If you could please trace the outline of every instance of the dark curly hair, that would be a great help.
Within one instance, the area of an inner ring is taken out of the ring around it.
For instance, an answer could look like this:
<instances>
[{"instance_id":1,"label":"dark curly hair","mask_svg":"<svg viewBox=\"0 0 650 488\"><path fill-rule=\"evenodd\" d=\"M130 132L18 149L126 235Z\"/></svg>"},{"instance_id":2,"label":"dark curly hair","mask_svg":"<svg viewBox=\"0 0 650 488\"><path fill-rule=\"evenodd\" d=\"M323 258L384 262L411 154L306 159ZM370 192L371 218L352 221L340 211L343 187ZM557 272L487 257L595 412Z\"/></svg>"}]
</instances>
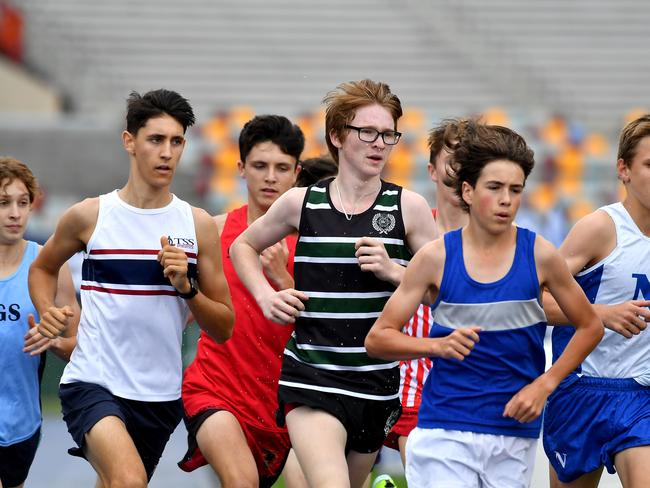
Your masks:
<instances>
[{"instance_id":1,"label":"dark curly hair","mask_svg":"<svg viewBox=\"0 0 650 488\"><path fill-rule=\"evenodd\" d=\"M489 163L496 160L505 160L513 162L520 166L524 173L524 182L534 167L534 154L521 136L509 128L493 125L488 125L472 120L468 120L457 134L458 139L453 148L453 156L450 166L449 175L453 182L453 186L463 209L469 212L469 207L462 197L462 185L464 181L474 188L485 166Z\"/></svg>"}]
</instances>

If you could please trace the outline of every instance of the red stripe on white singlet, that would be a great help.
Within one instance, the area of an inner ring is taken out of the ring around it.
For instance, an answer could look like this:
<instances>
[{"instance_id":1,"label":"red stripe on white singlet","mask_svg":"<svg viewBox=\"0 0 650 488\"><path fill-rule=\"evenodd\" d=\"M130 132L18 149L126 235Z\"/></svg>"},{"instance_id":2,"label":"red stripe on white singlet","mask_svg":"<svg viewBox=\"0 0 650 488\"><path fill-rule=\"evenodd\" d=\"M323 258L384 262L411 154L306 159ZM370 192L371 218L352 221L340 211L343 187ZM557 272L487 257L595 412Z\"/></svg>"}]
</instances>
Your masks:
<instances>
[{"instance_id":1,"label":"red stripe on white singlet","mask_svg":"<svg viewBox=\"0 0 650 488\"><path fill-rule=\"evenodd\" d=\"M161 250L149 249L92 249L89 254L93 255L157 255ZM196 258L197 254L192 252L184 251L186 255L190 258Z\"/></svg>"},{"instance_id":2,"label":"red stripe on white singlet","mask_svg":"<svg viewBox=\"0 0 650 488\"><path fill-rule=\"evenodd\" d=\"M148 296L161 295L176 296L179 294L175 291L167 290L147 290L125 289L119 289L88 285L81 285L80 289L82 290L113 294L124 295L137 295L141 296L143 295Z\"/></svg>"}]
</instances>

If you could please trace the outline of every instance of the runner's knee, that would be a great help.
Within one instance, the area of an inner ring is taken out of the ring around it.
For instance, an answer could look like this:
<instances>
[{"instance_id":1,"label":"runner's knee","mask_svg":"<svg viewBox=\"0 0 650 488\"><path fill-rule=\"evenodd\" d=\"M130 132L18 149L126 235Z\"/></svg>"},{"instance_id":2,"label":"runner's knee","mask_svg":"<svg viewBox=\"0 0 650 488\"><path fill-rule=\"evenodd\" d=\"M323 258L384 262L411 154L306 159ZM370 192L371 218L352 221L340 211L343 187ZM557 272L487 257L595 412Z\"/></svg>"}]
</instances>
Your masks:
<instances>
[{"instance_id":1,"label":"runner's knee","mask_svg":"<svg viewBox=\"0 0 650 488\"><path fill-rule=\"evenodd\" d=\"M144 470L130 469L125 469L118 473L110 479L103 483L104 488L146 488L148 483L146 474Z\"/></svg>"}]
</instances>

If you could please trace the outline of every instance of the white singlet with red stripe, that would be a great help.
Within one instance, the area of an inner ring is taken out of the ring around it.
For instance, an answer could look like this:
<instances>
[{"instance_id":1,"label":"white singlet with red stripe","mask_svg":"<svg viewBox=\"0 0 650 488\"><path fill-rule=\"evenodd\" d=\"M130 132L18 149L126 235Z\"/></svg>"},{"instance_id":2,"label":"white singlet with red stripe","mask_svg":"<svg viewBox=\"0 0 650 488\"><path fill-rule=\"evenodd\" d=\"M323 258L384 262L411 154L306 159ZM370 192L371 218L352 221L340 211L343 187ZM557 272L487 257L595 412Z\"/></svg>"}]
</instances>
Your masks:
<instances>
[{"instance_id":1,"label":"white singlet with red stripe","mask_svg":"<svg viewBox=\"0 0 650 488\"><path fill-rule=\"evenodd\" d=\"M421 401L422 387L431 367L431 359L427 357L400 362L400 387L399 391L402 407L414 408L418 408ZM403 333L415 337L428 337L430 327L433 321L433 315L429 306L420 304L416 313L411 319L403 328Z\"/></svg>"},{"instance_id":2,"label":"white singlet with red stripe","mask_svg":"<svg viewBox=\"0 0 650 488\"><path fill-rule=\"evenodd\" d=\"M82 312L75 349L61 379L61 383L88 382L103 386L116 396L139 401L167 401L179 399L181 392L182 363L181 352L182 333L188 316L188 306L162 274L163 268L157 260L162 235L168 236L170 244L184 250L188 256L189 276L196 276L197 241L192 213L190 205L174 196L166 207L154 209L143 209L130 206L120 199L116 191L100 196L97 224L84 253L81 288Z\"/></svg>"}]
</instances>

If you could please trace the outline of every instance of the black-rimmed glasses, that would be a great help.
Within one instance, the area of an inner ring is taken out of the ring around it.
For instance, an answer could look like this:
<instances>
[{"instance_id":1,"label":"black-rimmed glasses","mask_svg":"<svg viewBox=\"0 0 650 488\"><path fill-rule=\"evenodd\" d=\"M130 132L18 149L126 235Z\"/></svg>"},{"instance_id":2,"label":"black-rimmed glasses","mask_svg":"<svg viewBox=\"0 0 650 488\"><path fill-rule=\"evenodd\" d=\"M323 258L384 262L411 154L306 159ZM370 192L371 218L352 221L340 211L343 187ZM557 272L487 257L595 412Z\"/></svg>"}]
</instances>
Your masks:
<instances>
[{"instance_id":1,"label":"black-rimmed glasses","mask_svg":"<svg viewBox=\"0 0 650 488\"><path fill-rule=\"evenodd\" d=\"M397 144L402 134L399 132L390 130L382 132L370 127L357 127L345 124L344 128L356 130L361 141L370 143L375 142L380 135L381 135L383 142L388 145L393 145Z\"/></svg>"}]
</instances>

